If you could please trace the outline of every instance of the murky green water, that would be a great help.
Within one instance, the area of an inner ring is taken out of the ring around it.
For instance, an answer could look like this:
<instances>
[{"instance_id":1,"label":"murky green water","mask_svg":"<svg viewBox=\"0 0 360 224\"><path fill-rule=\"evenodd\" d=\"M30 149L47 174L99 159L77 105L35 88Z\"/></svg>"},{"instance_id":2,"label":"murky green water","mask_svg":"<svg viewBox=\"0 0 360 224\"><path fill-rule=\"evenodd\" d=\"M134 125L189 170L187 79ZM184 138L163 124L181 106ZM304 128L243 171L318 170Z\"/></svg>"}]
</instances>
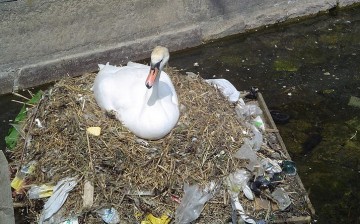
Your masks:
<instances>
[{"instance_id":1,"label":"murky green water","mask_svg":"<svg viewBox=\"0 0 360 224\"><path fill-rule=\"evenodd\" d=\"M344 11L332 16L324 15L295 24L268 28L259 32L232 37L228 39L214 42L198 48L182 52L172 56L170 65L189 71L197 72L206 78L215 77L222 77L228 79L240 90L248 89L252 86L257 86L263 94L269 107L275 109L279 109L291 115L290 123L278 126L289 152L296 163L302 180L316 209L318 223L360 223L360 108L347 105L351 96L360 97L360 7ZM196 62L200 65L197 67L192 65Z\"/></svg>"},{"instance_id":2,"label":"murky green water","mask_svg":"<svg viewBox=\"0 0 360 224\"><path fill-rule=\"evenodd\" d=\"M344 11L332 16L326 15L300 22L296 24L276 26L252 33L233 37L207 44L198 48L172 54L169 65L201 74L204 78L221 77L228 79L240 90L248 89L252 86L257 86L263 94L267 103L270 108L282 110L292 116L288 124L278 126L290 154L297 165L301 179L309 193L317 213L317 223L360 223L360 108L347 105L351 96L360 97L360 7ZM8 130L8 120L13 118L20 108L18 104L11 102L9 97L4 96L0 98L0 119L1 123L0 136L2 140ZM193 66L196 61L200 66ZM3 140L0 146L4 148Z\"/></svg>"}]
</instances>

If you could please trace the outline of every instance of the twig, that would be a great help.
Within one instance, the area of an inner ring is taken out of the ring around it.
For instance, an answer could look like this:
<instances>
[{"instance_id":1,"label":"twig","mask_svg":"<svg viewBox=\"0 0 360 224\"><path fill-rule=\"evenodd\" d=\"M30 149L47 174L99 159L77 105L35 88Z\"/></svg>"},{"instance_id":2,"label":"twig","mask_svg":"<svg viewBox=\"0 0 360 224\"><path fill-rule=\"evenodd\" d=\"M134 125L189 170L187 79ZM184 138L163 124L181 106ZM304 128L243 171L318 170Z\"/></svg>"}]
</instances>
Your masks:
<instances>
[{"instance_id":1,"label":"twig","mask_svg":"<svg viewBox=\"0 0 360 224\"><path fill-rule=\"evenodd\" d=\"M89 158L90 160L89 165L91 170L94 170L92 158L91 154L91 150L89 138L87 131L86 132L87 142L88 148Z\"/></svg>"},{"instance_id":2,"label":"twig","mask_svg":"<svg viewBox=\"0 0 360 224\"><path fill-rule=\"evenodd\" d=\"M354 138L357 134L357 130L356 130L354 135L350 137L350 140Z\"/></svg>"},{"instance_id":3,"label":"twig","mask_svg":"<svg viewBox=\"0 0 360 224\"><path fill-rule=\"evenodd\" d=\"M11 93L14 95L20 97L28 101L30 100L30 99L18 93L14 92Z\"/></svg>"},{"instance_id":4,"label":"twig","mask_svg":"<svg viewBox=\"0 0 360 224\"><path fill-rule=\"evenodd\" d=\"M16 100L12 100L10 101L15 102L20 104L24 104L30 106L34 106L36 105L32 104L20 101Z\"/></svg>"}]
</instances>

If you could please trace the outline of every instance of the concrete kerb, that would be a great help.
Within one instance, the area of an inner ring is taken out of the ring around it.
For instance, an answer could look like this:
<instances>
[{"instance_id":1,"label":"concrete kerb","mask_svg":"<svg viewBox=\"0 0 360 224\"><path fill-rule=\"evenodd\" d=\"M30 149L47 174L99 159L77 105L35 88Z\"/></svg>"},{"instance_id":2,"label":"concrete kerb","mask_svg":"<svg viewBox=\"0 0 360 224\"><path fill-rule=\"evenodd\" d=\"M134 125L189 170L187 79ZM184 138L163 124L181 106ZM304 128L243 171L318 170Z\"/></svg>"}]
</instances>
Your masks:
<instances>
[{"instance_id":1,"label":"concrete kerb","mask_svg":"<svg viewBox=\"0 0 360 224\"><path fill-rule=\"evenodd\" d=\"M92 72L98 70L98 64L109 62L116 65L122 65L131 60L138 60L148 58L153 46L160 45L168 46L171 52L200 45L202 40L201 29L197 26L190 26L176 32L170 32L133 41L127 42L101 50L91 51L55 60L42 62L21 68L15 78L13 78L13 90L15 91L26 88L33 87L38 85L48 83L69 76L77 76L82 74L85 72ZM5 93L10 88L0 89L0 94ZM8 78L5 73L0 79Z\"/></svg>"}]
</instances>

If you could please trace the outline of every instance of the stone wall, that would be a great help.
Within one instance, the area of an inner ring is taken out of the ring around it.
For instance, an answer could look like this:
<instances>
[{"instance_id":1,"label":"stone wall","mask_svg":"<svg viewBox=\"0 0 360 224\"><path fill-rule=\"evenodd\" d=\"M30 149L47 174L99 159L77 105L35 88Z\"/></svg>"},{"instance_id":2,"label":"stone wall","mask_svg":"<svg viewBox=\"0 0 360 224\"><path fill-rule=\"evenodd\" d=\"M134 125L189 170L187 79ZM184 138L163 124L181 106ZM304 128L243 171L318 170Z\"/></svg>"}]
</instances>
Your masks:
<instances>
[{"instance_id":1,"label":"stone wall","mask_svg":"<svg viewBox=\"0 0 360 224\"><path fill-rule=\"evenodd\" d=\"M130 60L136 60L147 58L152 48L156 45L167 46L171 52L200 45L205 41L243 32L247 30L264 25L276 23L291 18L315 14L329 9L337 5L346 6L360 1L360 0L215 0L124 0L120 1L104 0L78 0L74 1L62 0L0 0L0 94L49 82L65 76L76 76L84 72L97 70L97 63L123 64Z\"/></svg>"}]
</instances>

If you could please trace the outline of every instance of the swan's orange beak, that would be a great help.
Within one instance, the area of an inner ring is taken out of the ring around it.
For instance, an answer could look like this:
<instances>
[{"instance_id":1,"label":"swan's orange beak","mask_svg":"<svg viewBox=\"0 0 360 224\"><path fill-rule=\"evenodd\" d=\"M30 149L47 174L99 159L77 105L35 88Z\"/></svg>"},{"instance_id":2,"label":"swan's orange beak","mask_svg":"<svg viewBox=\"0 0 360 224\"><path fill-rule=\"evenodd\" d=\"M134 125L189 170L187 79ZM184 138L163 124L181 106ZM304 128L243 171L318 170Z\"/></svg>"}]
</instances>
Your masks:
<instances>
[{"instance_id":1,"label":"swan's orange beak","mask_svg":"<svg viewBox=\"0 0 360 224\"><path fill-rule=\"evenodd\" d=\"M153 86L156 78L159 72L159 70L156 66L155 68L151 68L148 76L145 82L146 87L149 89Z\"/></svg>"}]
</instances>

